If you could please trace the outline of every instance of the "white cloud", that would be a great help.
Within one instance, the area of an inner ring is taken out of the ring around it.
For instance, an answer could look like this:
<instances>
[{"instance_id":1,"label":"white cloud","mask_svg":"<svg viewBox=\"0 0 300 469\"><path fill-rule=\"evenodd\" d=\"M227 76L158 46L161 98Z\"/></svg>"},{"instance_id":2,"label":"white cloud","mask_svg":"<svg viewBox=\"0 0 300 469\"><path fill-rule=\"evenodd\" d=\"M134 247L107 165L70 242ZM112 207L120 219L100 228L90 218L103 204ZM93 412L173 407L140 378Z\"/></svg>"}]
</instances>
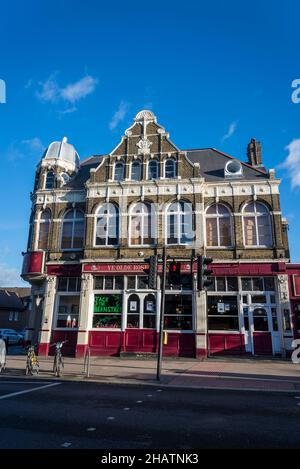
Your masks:
<instances>
[{"instance_id":1,"label":"white cloud","mask_svg":"<svg viewBox=\"0 0 300 469\"><path fill-rule=\"evenodd\" d=\"M39 84L41 87L41 91L36 92L36 95L41 101L54 103L57 102L60 96L60 89L58 84L57 83L55 78L58 72L54 72L56 73L51 74L49 78L44 82L40 82Z\"/></svg>"},{"instance_id":2,"label":"white cloud","mask_svg":"<svg viewBox=\"0 0 300 469\"><path fill-rule=\"evenodd\" d=\"M98 83L98 80L88 75L82 78L76 82L67 84L65 87L60 87L56 79L57 72L55 72L44 82L39 83L41 90L36 93L36 95L41 101L46 102L55 103L59 102L64 102L72 105L76 102L94 92L95 88ZM76 108L73 106L65 111L65 113L68 113L76 111Z\"/></svg>"},{"instance_id":3,"label":"white cloud","mask_svg":"<svg viewBox=\"0 0 300 469\"><path fill-rule=\"evenodd\" d=\"M6 159L10 161L14 161L24 159L29 157L32 158L40 158L42 155L45 147L41 141L38 137L33 137L35 138L23 140L20 142L15 142L10 145L6 153Z\"/></svg>"},{"instance_id":4,"label":"white cloud","mask_svg":"<svg viewBox=\"0 0 300 469\"><path fill-rule=\"evenodd\" d=\"M28 283L23 281L20 277L20 271L17 269L9 266L5 263L0 263L0 287L7 287L24 286L28 286Z\"/></svg>"},{"instance_id":5,"label":"white cloud","mask_svg":"<svg viewBox=\"0 0 300 469\"><path fill-rule=\"evenodd\" d=\"M87 76L74 83L68 85L61 90L61 97L72 104L90 94L94 91L98 81L94 78L90 76Z\"/></svg>"},{"instance_id":6,"label":"white cloud","mask_svg":"<svg viewBox=\"0 0 300 469\"><path fill-rule=\"evenodd\" d=\"M230 124L227 133L224 135L223 136L221 140L222 142L231 137L234 133L236 129L238 122L239 121L235 121L231 123Z\"/></svg>"},{"instance_id":7,"label":"white cloud","mask_svg":"<svg viewBox=\"0 0 300 469\"><path fill-rule=\"evenodd\" d=\"M129 103L128 103L125 101L121 101L118 109L114 114L109 124L109 128L112 130L114 130L122 120L124 120L129 108Z\"/></svg>"},{"instance_id":8,"label":"white cloud","mask_svg":"<svg viewBox=\"0 0 300 469\"><path fill-rule=\"evenodd\" d=\"M295 139L289 143L285 148L289 153L287 157L283 163L279 165L279 168L283 168L286 169L291 180L292 188L300 187L300 139Z\"/></svg>"}]
</instances>

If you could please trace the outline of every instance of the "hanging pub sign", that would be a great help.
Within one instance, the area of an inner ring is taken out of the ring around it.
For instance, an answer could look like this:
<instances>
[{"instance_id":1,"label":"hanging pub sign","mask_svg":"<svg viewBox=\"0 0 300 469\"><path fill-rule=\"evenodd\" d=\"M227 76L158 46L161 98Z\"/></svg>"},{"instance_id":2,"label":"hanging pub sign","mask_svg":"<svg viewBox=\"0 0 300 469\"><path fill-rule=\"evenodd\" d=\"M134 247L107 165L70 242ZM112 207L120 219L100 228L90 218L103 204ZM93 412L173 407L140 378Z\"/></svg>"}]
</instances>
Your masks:
<instances>
[{"instance_id":1,"label":"hanging pub sign","mask_svg":"<svg viewBox=\"0 0 300 469\"><path fill-rule=\"evenodd\" d=\"M102 294L98 295L95 295L94 300L94 313L121 313L122 311L122 295L114 294L113 295L107 294Z\"/></svg>"}]
</instances>

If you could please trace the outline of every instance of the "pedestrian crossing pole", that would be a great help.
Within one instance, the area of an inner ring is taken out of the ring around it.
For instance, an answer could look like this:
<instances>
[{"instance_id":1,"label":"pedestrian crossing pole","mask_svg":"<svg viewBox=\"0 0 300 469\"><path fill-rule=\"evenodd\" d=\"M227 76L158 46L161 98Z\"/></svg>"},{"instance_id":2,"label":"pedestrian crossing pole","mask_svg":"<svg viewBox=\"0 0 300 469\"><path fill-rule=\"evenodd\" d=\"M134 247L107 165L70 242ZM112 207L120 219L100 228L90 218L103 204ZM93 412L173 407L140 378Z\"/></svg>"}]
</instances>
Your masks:
<instances>
[{"instance_id":1,"label":"pedestrian crossing pole","mask_svg":"<svg viewBox=\"0 0 300 469\"><path fill-rule=\"evenodd\" d=\"M163 342L164 315L165 307L165 297L166 275L166 248L164 245L163 249L162 260L162 271L161 294L160 316L159 339L158 351L157 362L157 381L160 381L161 377L162 362Z\"/></svg>"}]
</instances>

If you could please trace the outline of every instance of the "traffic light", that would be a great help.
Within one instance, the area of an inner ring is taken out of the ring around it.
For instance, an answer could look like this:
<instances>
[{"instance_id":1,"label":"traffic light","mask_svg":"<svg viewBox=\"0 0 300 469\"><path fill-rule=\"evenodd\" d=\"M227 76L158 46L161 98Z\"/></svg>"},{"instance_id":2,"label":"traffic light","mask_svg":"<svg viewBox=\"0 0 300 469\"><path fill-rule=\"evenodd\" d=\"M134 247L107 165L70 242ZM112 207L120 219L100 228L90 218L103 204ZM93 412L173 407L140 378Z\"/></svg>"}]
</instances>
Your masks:
<instances>
[{"instance_id":1,"label":"traffic light","mask_svg":"<svg viewBox=\"0 0 300 469\"><path fill-rule=\"evenodd\" d=\"M173 261L169 264L168 275L168 281L169 285L181 285L181 266L180 262Z\"/></svg>"},{"instance_id":2,"label":"traffic light","mask_svg":"<svg viewBox=\"0 0 300 469\"><path fill-rule=\"evenodd\" d=\"M151 256L150 256L149 275L149 279L148 284L150 289L156 289L157 287L157 256L155 255Z\"/></svg>"},{"instance_id":3,"label":"traffic light","mask_svg":"<svg viewBox=\"0 0 300 469\"><path fill-rule=\"evenodd\" d=\"M198 256L197 259L197 286L199 291L201 291L212 284L214 281L207 278L213 273L213 270L209 269L207 269L207 266L213 262L213 260L214 259L203 256Z\"/></svg>"}]
</instances>

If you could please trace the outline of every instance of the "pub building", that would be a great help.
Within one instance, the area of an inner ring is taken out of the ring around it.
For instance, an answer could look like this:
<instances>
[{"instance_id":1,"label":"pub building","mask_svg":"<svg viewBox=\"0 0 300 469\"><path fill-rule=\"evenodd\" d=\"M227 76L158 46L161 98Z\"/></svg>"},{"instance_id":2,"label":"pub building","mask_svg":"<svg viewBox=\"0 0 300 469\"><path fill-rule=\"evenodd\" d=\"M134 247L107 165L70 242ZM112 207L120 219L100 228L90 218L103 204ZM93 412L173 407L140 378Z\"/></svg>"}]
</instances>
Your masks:
<instances>
[{"instance_id":1,"label":"pub building","mask_svg":"<svg viewBox=\"0 0 300 469\"><path fill-rule=\"evenodd\" d=\"M150 255L161 257L164 245L169 261L181 262L181 285L166 284L164 327L166 339L162 350L165 356L200 357L217 354L285 356L291 349L297 315L290 305L289 253L286 220L281 216L279 182L273 169L267 170L262 163L261 143L252 138L247 147L247 161L243 162L214 148L182 150L177 147L151 111L140 111L111 154L95 155L81 162L75 148L64 138L49 145L37 166L34 187L31 197L32 206L27 250L24 254L22 277L32 285L33 304L26 340L39 344L39 355L48 355L49 343L65 339L64 354L83 356L89 347L92 355L152 354L157 352L160 315L162 261L158 261L157 285L155 289L150 289L148 280ZM212 283L207 290L197 291L197 255L212 257Z\"/></svg>"}]
</instances>

